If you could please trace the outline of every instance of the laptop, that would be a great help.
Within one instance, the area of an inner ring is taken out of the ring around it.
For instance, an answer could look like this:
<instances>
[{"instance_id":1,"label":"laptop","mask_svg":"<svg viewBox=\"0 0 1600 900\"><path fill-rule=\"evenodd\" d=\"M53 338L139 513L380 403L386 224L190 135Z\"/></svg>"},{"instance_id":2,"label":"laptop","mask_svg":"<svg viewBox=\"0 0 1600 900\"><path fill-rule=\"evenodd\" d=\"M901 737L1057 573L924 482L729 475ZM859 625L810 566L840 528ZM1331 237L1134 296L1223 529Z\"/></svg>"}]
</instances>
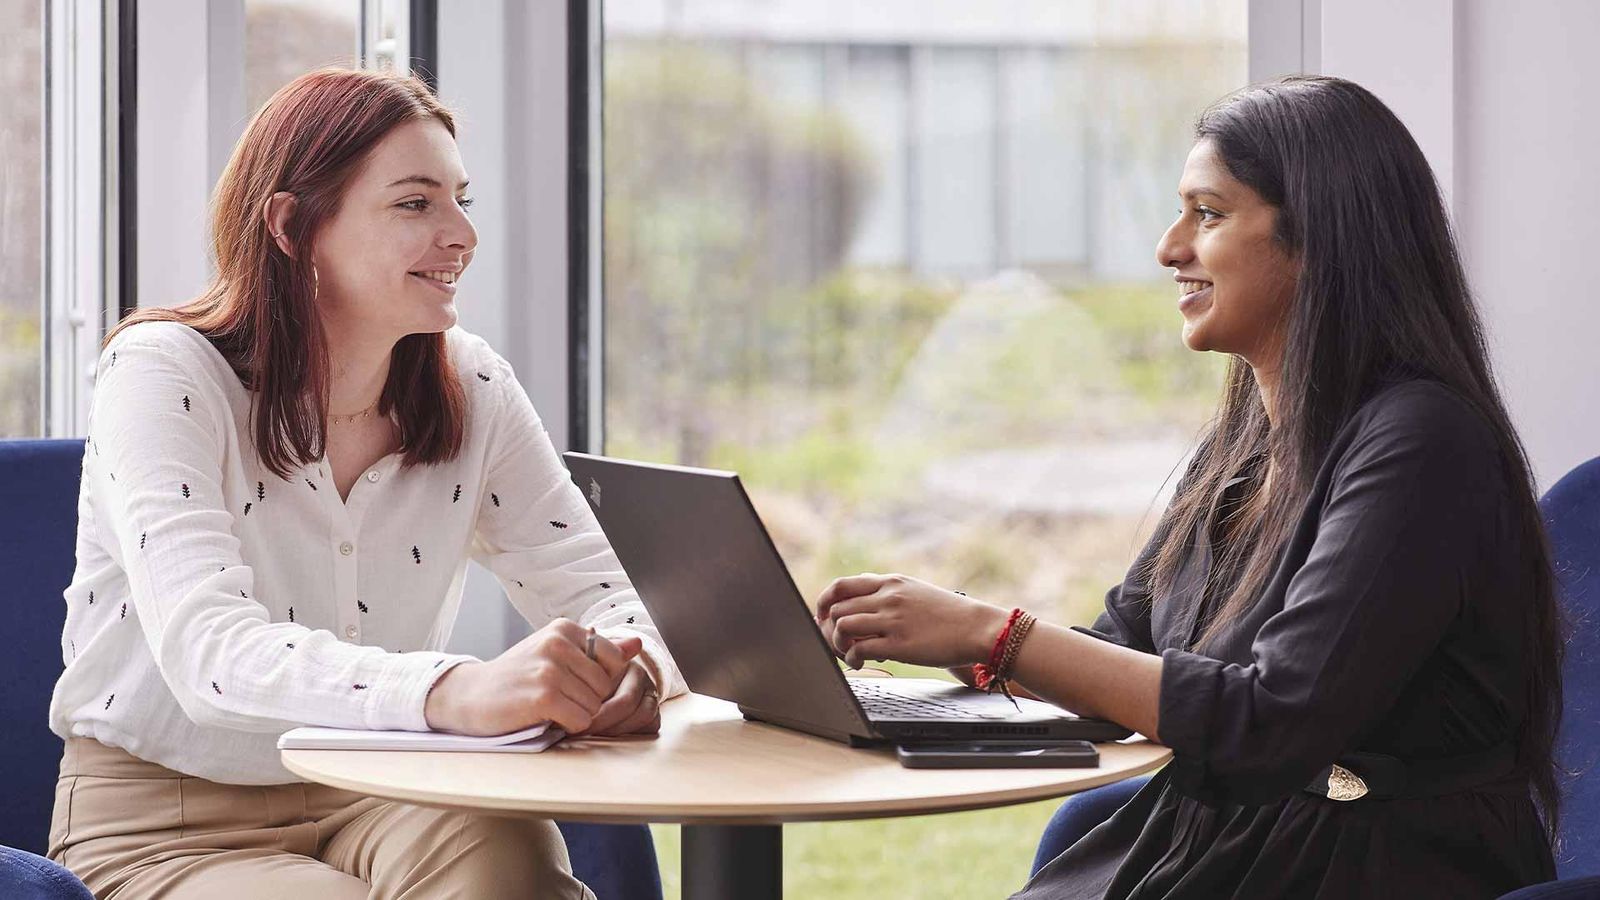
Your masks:
<instances>
[{"instance_id":1,"label":"laptop","mask_svg":"<svg viewBox=\"0 0 1600 900\"><path fill-rule=\"evenodd\" d=\"M937 679L846 677L735 473L654 464L569 452L563 457L692 690L732 702L749 718L860 746L965 741L1118 740L1133 732L1111 721L1075 716L1047 703L1019 698L1015 707L1007 698Z\"/></svg>"}]
</instances>

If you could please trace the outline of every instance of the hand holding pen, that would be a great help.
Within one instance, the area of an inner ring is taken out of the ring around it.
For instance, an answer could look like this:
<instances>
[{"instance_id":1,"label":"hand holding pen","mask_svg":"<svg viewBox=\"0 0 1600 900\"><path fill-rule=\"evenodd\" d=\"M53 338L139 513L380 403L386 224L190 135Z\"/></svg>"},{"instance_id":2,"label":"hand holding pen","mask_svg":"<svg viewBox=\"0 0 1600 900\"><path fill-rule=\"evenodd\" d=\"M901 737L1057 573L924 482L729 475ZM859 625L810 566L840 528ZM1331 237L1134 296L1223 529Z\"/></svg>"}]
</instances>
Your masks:
<instances>
[{"instance_id":1,"label":"hand holding pen","mask_svg":"<svg viewBox=\"0 0 1600 900\"><path fill-rule=\"evenodd\" d=\"M625 672L616 690L594 717L586 734L608 736L658 733L660 728L660 689L643 656L638 654L627 661ZM591 627L588 639L591 645L597 639Z\"/></svg>"},{"instance_id":2,"label":"hand holding pen","mask_svg":"<svg viewBox=\"0 0 1600 900\"><path fill-rule=\"evenodd\" d=\"M638 677L629 674L640 666L634 662L642 647L640 639L631 636L614 642L568 619L557 619L490 661L461 663L442 675L426 699L425 716L431 729L473 735L503 734L548 721L570 733L583 733L600 726L614 726L618 711L608 702Z\"/></svg>"}]
</instances>

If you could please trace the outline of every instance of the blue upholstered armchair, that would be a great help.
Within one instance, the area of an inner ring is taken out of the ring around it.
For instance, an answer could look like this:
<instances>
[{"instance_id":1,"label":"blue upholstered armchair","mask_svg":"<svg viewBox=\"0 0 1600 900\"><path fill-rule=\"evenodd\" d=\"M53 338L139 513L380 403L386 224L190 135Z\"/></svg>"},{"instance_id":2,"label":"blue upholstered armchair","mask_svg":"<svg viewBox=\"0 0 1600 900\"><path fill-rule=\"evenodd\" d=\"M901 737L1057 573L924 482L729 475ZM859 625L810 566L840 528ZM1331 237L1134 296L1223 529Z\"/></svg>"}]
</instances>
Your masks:
<instances>
[{"instance_id":1,"label":"blue upholstered armchair","mask_svg":"<svg viewBox=\"0 0 1600 900\"><path fill-rule=\"evenodd\" d=\"M1526 887L1504 895L1500 900L1595 900L1600 897L1600 721L1600 457L1575 468L1550 489L1540 502L1551 543L1561 604L1572 626L1563 675L1565 711L1557 752L1562 768L1571 774L1563 787L1562 851L1557 856L1558 881ZM1148 775L1069 796L1047 825L1036 854L1035 872L1124 805L1148 779Z\"/></svg>"},{"instance_id":2,"label":"blue upholstered armchair","mask_svg":"<svg viewBox=\"0 0 1600 900\"><path fill-rule=\"evenodd\" d=\"M1572 628L1563 671L1564 715L1556 753L1562 767L1569 775L1563 786L1562 850L1556 859L1559 881L1527 887L1507 894L1502 900L1600 898L1600 741L1600 457L1576 467L1552 487L1541 500L1562 606Z\"/></svg>"},{"instance_id":3,"label":"blue upholstered armchair","mask_svg":"<svg viewBox=\"0 0 1600 900\"><path fill-rule=\"evenodd\" d=\"M62 743L47 727L48 698L62 669L60 638L65 611L61 593L71 579L75 558L76 509L83 444L81 440L0 441L0 602L6 606L7 652L0 655L0 718L6 737L0 744L0 772L5 772L5 794L0 805L0 896L12 900L79 900L90 895L71 874L38 855L45 852ZM652 837L646 827L558 823L567 841L574 871L602 900L662 897Z\"/></svg>"}]
</instances>

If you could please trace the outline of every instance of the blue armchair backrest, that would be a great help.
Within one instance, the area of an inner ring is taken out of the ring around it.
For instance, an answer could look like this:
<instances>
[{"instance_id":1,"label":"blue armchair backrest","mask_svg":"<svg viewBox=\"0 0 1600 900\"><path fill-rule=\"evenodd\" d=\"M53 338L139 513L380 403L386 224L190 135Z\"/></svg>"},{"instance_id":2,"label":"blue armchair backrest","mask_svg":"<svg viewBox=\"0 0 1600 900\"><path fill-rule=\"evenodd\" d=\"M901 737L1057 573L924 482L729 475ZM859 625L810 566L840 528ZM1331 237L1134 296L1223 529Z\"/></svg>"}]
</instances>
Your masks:
<instances>
[{"instance_id":1,"label":"blue armchair backrest","mask_svg":"<svg viewBox=\"0 0 1600 900\"><path fill-rule=\"evenodd\" d=\"M3 611L5 653L0 653L0 727L0 771L3 775L0 806L0 844L44 854L62 745L47 725L48 705L55 681L62 671L61 638L65 609L62 594L74 571L78 489L84 441L76 439L57 440L0 441L0 594Z\"/></svg>"},{"instance_id":2,"label":"blue armchair backrest","mask_svg":"<svg viewBox=\"0 0 1600 900\"><path fill-rule=\"evenodd\" d=\"M1564 783L1562 838L1565 850L1557 858L1558 873L1563 880L1600 874L1600 772L1594 771L1600 762L1600 457L1577 467L1554 485L1540 503L1551 543L1558 589L1563 607L1572 627L1563 674L1564 714L1557 750L1562 767L1576 774Z\"/></svg>"}]
</instances>

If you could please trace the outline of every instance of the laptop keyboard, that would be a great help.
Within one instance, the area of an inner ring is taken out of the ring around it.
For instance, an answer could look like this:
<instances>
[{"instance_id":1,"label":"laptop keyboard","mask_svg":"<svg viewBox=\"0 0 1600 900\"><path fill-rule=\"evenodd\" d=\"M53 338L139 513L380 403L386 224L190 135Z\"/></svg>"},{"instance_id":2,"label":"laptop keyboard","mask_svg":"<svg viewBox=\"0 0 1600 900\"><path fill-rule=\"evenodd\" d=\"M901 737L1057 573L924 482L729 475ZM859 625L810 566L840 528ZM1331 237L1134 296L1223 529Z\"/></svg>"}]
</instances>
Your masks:
<instances>
[{"instance_id":1,"label":"laptop keyboard","mask_svg":"<svg viewBox=\"0 0 1600 900\"><path fill-rule=\"evenodd\" d=\"M847 679L853 692L869 718L890 720L907 718L980 720L994 718L994 715L977 711L967 705L928 698L914 698L886 690L867 679Z\"/></svg>"}]
</instances>

